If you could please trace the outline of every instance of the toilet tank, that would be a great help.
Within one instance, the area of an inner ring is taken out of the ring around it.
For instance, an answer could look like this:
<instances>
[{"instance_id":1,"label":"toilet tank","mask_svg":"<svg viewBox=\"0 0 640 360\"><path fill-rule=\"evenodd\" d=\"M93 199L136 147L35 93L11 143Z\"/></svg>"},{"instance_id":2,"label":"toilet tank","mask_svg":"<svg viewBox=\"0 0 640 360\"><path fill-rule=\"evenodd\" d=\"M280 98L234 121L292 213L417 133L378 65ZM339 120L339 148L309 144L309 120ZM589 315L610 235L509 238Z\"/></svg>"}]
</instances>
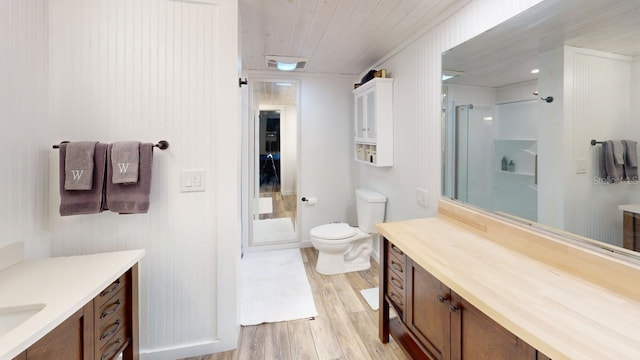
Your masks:
<instances>
[{"instance_id":1,"label":"toilet tank","mask_svg":"<svg viewBox=\"0 0 640 360\"><path fill-rule=\"evenodd\" d=\"M383 222L384 218L386 202L386 196L372 190L366 189L358 189L355 191L356 199L356 207L358 223L358 228L364 232L369 233L376 233L375 224Z\"/></svg>"}]
</instances>

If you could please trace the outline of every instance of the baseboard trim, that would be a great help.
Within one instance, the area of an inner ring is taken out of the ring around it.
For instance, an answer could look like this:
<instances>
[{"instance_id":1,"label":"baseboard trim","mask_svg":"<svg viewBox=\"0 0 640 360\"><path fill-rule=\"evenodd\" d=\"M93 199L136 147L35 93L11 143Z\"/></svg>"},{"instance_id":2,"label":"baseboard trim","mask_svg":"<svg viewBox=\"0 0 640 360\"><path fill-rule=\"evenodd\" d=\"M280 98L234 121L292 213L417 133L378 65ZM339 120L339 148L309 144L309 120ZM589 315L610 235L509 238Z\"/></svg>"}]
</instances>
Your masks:
<instances>
[{"instance_id":1,"label":"baseboard trim","mask_svg":"<svg viewBox=\"0 0 640 360\"><path fill-rule=\"evenodd\" d=\"M219 352L226 351L228 349L220 349L220 340L216 340L208 342L177 347L168 348L145 351L141 351L140 356L140 360L172 360L190 357L202 356Z\"/></svg>"}]
</instances>

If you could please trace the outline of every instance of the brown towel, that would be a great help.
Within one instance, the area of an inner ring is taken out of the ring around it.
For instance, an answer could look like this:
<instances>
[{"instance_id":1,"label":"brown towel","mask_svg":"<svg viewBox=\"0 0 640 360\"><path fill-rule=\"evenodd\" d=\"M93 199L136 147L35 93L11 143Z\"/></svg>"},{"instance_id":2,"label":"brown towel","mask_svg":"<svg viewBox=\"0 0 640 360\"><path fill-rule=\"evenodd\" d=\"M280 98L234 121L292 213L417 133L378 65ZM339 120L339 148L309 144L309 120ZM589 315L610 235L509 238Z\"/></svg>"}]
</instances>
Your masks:
<instances>
[{"instance_id":1,"label":"brown towel","mask_svg":"<svg viewBox=\"0 0 640 360\"><path fill-rule=\"evenodd\" d=\"M141 143L139 150L139 164L138 179L137 183L131 184L115 184L111 181L114 169L112 165L111 156L112 144L108 145L107 156L108 158L106 162L107 166L106 197L106 202L105 209L122 214L146 213L149 208L149 198L151 186L151 182L153 155L153 144L149 143Z\"/></svg>"},{"instance_id":2,"label":"brown towel","mask_svg":"<svg viewBox=\"0 0 640 360\"><path fill-rule=\"evenodd\" d=\"M65 168L67 144L60 144L59 153L60 165L59 163L60 191L61 201L59 211L61 216L98 213L103 211L103 192L105 171L107 144L97 143L95 147L93 162L94 162L92 177L92 186L90 190L78 191L71 191L65 190Z\"/></svg>"}]
</instances>

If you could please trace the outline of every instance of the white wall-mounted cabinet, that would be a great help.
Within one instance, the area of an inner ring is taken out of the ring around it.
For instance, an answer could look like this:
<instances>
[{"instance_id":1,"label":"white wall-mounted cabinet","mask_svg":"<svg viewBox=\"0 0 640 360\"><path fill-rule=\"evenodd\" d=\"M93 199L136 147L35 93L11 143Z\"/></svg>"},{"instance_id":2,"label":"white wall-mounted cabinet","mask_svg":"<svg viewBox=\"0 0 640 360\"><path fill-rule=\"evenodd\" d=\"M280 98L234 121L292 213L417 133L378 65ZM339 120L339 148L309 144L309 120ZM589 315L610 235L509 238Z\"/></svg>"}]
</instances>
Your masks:
<instances>
[{"instance_id":1,"label":"white wall-mounted cabinet","mask_svg":"<svg viewBox=\"0 0 640 360\"><path fill-rule=\"evenodd\" d=\"M393 165L393 116L392 111L393 79L387 78L375 78L353 90L355 114L354 118L355 132L355 160L361 162L380 167Z\"/></svg>"}]
</instances>

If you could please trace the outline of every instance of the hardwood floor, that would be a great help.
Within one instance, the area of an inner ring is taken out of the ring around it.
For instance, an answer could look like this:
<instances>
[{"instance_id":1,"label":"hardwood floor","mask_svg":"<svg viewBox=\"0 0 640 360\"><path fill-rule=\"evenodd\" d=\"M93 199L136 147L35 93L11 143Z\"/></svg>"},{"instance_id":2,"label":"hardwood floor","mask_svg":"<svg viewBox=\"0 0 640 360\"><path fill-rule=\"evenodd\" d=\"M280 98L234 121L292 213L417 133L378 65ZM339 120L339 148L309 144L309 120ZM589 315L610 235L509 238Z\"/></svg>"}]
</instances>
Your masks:
<instances>
[{"instance_id":1,"label":"hardwood floor","mask_svg":"<svg viewBox=\"0 0 640 360\"><path fill-rule=\"evenodd\" d=\"M360 294L360 290L378 286L378 266L373 260L371 270L328 276L318 274L314 268L317 258L317 251L313 248L301 249L306 271L312 290L316 307L319 315L314 319L307 319L242 327L238 347L233 351L186 359L184 360L246 360L275 359L279 360L298 359L343 359L347 360L362 359L377 359L402 360L409 359L392 339L389 344L382 344L378 339L378 312L372 310Z\"/></svg>"}]
</instances>

